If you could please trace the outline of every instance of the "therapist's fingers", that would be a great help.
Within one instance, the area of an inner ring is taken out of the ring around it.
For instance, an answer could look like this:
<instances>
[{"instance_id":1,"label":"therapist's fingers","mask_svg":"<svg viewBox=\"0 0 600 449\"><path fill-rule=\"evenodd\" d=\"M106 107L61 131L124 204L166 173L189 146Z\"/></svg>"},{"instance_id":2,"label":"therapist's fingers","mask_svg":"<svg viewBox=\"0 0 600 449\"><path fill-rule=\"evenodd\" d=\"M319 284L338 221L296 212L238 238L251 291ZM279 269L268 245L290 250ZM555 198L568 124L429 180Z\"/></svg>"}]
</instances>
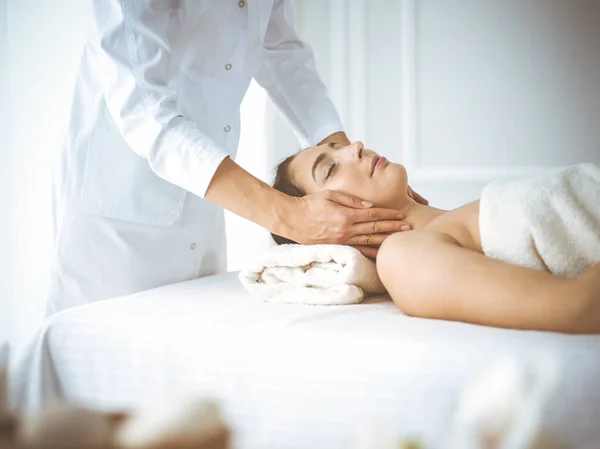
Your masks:
<instances>
[{"instance_id":1,"label":"therapist's fingers","mask_svg":"<svg viewBox=\"0 0 600 449\"><path fill-rule=\"evenodd\" d=\"M411 226L405 222L400 220L381 220L377 221L356 223L350 228L353 235L385 234L411 230Z\"/></svg>"},{"instance_id":2,"label":"therapist's fingers","mask_svg":"<svg viewBox=\"0 0 600 449\"><path fill-rule=\"evenodd\" d=\"M351 220L353 223L383 220L401 220L405 218L405 214L393 209L380 208L374 207L372 203L364 201L357 197L337 191L329 190L324 192L323 193L323 197L327 200L352 209L349 213Z\"/></svg>"},{"instance_id":3,"label":"therapist's fingers","mask_svg":"<svg viewBox=\"0 0 600 449\"><path fill-rule=\"evenodd\" d=\"M384 233L380 234L370 234L356 235L352 237L346 242L343 243L354 246L365 246L378 247L384 242L387 237L394 233Z\"/></svg>"},{"instance_id":4,"label":"therapist's fingers","mask_svg":"<svg viewBox=\"0 0 600 449\"><path fill-rule=\"evenodd\" d=\"M405 223L400 224L402 220L406 218L405 214L393 209L372 207L365 209L353 209L350 213L350 218L353 223L378 222L378 221L391 220L397 222L397 226L396 231L400 231L400 226Z\"/></svg>"},{"instance_id":5,"label":"therapist's fingers","mask_svg":"<svg viewBox=\"0 0 600 449\"><path fill-rule=\"evenodd\" d=\"M414 199L419 203L424 205L428 205L429 204L428 200L423 197L409 186L410 192L411 192Z\"/></svg>"},{"instance_id":6,"label":"therapist's fingers","mask_svg":"<svg viewBox=\"0 0 600 449\"><path fill-rule=\"evenodd\" d=\"M365 256L374 261L375 261L377 256L378 250L379 249L374 247L368 246L354 245L353 247L363 254Z\"/></svg>"},{"instance_id":7,"label":"therapist's fingers","mask_svg":"<svg viewBox=\"0 0 600 449\"><path fill-rule=\"evenodd\" d=\"M361 200L360 198L338 191L331 190L323 191L323 196L326 200L334 202L340 205L356 209L372 208L373 204L369 202Z\"/></svg>"}]
</instances>

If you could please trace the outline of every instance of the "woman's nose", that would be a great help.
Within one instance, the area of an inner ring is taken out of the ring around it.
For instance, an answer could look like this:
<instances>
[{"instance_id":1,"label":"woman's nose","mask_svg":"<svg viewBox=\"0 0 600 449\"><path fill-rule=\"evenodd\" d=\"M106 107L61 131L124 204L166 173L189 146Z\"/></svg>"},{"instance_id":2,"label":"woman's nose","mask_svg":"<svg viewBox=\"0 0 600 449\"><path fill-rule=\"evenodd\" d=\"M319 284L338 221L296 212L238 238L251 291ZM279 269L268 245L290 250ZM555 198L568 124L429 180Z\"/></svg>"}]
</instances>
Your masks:
<instances>
[{"instance_id":1,"label":"woman's nose","mask_svg":"<svg viewBox=\"0 0 600 449\"><path fill-rule=\"evenodd\" d=\"M362 158L364 148L364 144L360 141L357 141L350 145L351 153L354 159L359 160L359 162Z\"/></svg>"}]
</instances>

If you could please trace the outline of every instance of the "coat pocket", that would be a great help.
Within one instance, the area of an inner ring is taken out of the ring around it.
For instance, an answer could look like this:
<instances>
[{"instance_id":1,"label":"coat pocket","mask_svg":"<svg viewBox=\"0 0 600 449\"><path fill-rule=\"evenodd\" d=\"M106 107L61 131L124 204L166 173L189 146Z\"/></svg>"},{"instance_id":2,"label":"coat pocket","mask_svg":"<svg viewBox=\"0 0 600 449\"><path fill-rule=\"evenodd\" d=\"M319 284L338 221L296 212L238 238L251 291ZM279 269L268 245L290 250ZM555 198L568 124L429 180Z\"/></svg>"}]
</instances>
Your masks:
<instances>
[{"instance_id":1,"label":"coat pocket","mask_svg":"<svg viewBox=\"0 0 600 449\"><path fill-rule=\"evenodd\" d=\"M137 155L124 140L116 126L103 100L99 106L98 114L89 138L83 184L81 194L81 201L87 212L110 218L144 224L168 226L174 223L181 214L186 194L185 190L161 178L152 171L147 160Z\"/></svg>"}]
</instances>

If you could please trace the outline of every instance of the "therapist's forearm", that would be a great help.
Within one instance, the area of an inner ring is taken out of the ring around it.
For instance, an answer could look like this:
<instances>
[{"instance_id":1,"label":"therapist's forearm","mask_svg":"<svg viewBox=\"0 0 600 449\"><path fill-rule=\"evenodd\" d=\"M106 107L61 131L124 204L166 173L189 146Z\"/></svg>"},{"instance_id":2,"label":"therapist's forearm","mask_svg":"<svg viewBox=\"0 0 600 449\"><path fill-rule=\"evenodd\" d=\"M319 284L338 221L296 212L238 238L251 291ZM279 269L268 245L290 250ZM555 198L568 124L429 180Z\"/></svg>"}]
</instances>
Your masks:
<instances>
[{"instance_id":1,"label":"therapist's forearm","mask_svg":"<svg viewBox=\"0 0 600 449\"><path fill-rule=\"evenodd\" d=\"M215 172L204 197L208 200L275 233L280 232L280 223L278 218L281 214L280 210L287 204L290 198L252 175L234 162L231 158L226 157Z\"/></svg>"},{"instance_id":2,"label":"therapist's forearm","mask_svg":"<svg viewBox=\"0 0 600 449\"><path fill-rule=\"evenodd\" d=\"M222 162L215 173L211 181L204 197L208 200L232 212L257 224L274 233L279 234L282 230L282 217L287 216L285 209L291 205L290 197L258 179L227 157ZM344 145L350 144L345 132L335 132L318 144L334 142Z\"/></svg>"}]
</instances>

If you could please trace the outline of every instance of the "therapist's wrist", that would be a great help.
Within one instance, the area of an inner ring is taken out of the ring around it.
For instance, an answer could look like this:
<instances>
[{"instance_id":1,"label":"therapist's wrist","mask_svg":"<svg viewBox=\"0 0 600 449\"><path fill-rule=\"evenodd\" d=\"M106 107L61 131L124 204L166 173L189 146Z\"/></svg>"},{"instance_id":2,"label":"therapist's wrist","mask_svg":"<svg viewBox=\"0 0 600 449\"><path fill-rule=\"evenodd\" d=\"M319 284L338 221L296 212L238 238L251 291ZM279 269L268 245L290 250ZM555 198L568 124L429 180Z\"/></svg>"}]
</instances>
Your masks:
<instances>
[{"instance_id":1,"label":"therapist's wrist","mask_svg":"<svg viewBox=\"0 0 600 449\"><path fill-rule=\"evenodd\" d=\"M277 190L273 189L275 193L273 197L273 212L270 214L271 220L267 229L274 234L285 237L290 235L292 229L292 225L290 222L296 215L299 209L299 202L300 198L291 196Z\"/></svg>"},{"instance_id":2,"label":"therapist's wrist","mask_svg":"<svg viewBox=\"0 0 600 449\"><path fill-rule=\"evenodd\" d=\"M292 209L290 197L272 187L249 173L228 157L221 162L209 185L204 198L230 211L263 227L272 232L282 227L282 217Z\"/></svg>"}]
</instances>

